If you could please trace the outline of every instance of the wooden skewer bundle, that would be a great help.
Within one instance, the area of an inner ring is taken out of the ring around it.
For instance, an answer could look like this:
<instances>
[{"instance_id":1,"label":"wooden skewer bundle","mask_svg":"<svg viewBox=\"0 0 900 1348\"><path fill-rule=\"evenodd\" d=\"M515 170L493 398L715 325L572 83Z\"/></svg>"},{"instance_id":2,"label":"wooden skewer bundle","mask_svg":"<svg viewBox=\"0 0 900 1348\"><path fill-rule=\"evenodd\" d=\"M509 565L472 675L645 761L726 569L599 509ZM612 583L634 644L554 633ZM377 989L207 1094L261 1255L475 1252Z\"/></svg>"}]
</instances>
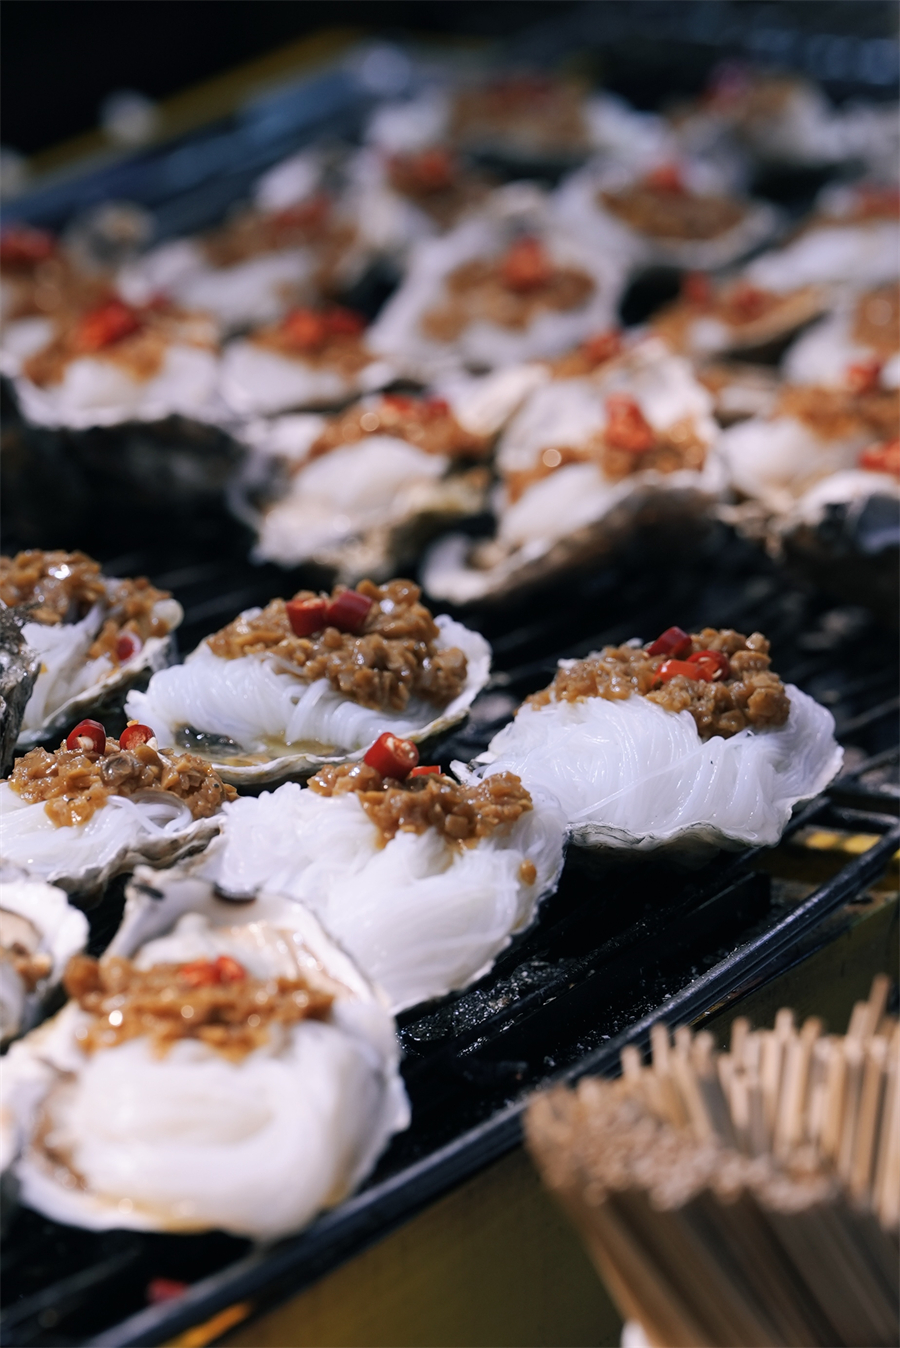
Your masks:
<instances>
[{"instance_id":1,"label":"wooden skewer bundle","mask_svg":"<svg viewBox=\"0 0 900 1348\"><path fill-rule=\"evenodd\" d=\"M846 1036L825 1036L821 1021L812 1017L798 1030L791 1011L780 1010L773 1029L753 1032L745 1019L733 1023L730 1053L716 1054L712 1035L678 1028L672 1041L665 1027L656 1024L651 1035L652 1063L645 1066L636 1047L623 1050L621 1079L583 1079L574 1091L559 1087L534 1099L526 1118L527 1144L544 1178L582 1232L595 1263L626 1318L639 1321L651 1343L661 1348L767 1345L895 1345L898 1341L900 1185L900 1024L884 1014L890 981L879 975L867 1001L856 1004Z\"/></svg>"}]
</instances>

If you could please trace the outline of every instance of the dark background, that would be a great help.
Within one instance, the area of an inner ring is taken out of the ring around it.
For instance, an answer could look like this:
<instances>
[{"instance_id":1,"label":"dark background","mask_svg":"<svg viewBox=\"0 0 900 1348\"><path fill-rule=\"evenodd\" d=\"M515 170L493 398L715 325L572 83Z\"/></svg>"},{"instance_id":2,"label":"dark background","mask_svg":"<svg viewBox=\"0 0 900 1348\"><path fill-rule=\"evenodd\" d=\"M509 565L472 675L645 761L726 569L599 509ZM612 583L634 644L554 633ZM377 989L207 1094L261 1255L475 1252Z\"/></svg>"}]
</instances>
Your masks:
<instances>
[{"instance_id":1,"label":"dark background","mask_svg":"<svg viewBox=\"0 0 900 1348\"><path fill-rule=\"evenodd\" d=\"M706 71L673 63L671 43L654 40L653 11L697 10L680 0L661 6L651 0L403 0L328 0L325 4L296 0L4 0L2 7L2 55L0 97L3 143L29 155L96 126L100 102L115 89L132 88L159 99L323 28L353 26L387 37L453 35L493 39L505 50L530 28L543 25L551 46L554 27L579 15L583 24L585 63L608 84L643 105L695 88ZM887 36L896 30L896 7L892 0L710 0L703 6L700 28L719 29L733 22L737 11L762 31L788 28L865 37ZM609 20L621 27L618 41L607 45L599 62L590 37L609 31ZM657 57L660 81L646 79L648 53ZM644 21L640 37L625 32L637 12ZM838 98L855 90L838 84L830 90ZM631 73L638 65L643 73L639 84Z\"/></svg>"}]
</instances>

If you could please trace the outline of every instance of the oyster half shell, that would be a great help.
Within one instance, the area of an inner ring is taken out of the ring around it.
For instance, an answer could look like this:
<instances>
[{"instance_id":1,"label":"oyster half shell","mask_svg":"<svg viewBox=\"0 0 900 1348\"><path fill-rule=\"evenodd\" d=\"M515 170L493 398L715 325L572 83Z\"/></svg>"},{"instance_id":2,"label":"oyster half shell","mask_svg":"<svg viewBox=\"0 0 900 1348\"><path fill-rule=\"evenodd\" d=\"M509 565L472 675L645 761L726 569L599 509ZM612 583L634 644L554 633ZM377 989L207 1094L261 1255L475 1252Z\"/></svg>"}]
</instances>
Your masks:
<instances>
[{"instance_id":1,"label":"oyster half shell","mask_svg":"<svg viewBox=\"0 0 900 1348\"><path fill-rule=\"evenodd\" d=\"M99 710L102 704L112 702L121 704L127 691L136 683L145 671L152 673L169 665L177 658L177 644L174 632L183 620L183 609L175 599L164 600L169 631L165 636L149 638L138 652L93 684L67 699L44 717L37 726L20 732L16 741L16 750L22 753L69 728L87 714Z\"/></svg>"},{"instance_id":2,"label":"oyster half shell","mask_svg":"<svg viewBox=\"0 0 900 1348\"><path fill-rule=\"evenodd\" d=\"M19 611L12 609L0 609L0 777L6 776L12 767L22 719L39 671L39 658L27 645L22 634L24 615Z\"/></svg>"},{"instance_id":3,"label":"oyster half shell","mask_svg":"<svg viewBox=\"0 0 900 1348\"><path fill-rule=\"evenodd\" d=\"M88 923L83 913L69 904L67 896L62 890L44 882L4 868L0 880L0 1039L4 1042L27 1029L37 1018L43 998L59 981L71 956L84 949L88 936ZM26 971L16 968L16 959L24 956L32 967Z\"/></svg>"}]
</instances>

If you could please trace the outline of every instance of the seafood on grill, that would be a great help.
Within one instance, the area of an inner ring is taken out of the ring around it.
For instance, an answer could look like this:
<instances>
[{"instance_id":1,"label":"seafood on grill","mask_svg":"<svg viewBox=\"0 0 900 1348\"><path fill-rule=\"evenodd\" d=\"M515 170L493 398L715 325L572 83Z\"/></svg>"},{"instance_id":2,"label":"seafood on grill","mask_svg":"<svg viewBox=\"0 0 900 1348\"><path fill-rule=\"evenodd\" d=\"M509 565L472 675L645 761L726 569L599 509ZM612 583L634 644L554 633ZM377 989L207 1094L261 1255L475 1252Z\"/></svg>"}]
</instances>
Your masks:
<instances>
[{"instance_id":1,"label":"seafood on grill","mask_svg":"<svg viewBox=\"0 0 900 1348\"><path fill-rule=\"evenodd\" d=\"M20 626L22 639L40 666L22 718L16 747L25 750L55 734L82 714L115 697L120 697L145 671L158 669L174 658L174 632L184 618L180 604L167 592L157 589L146 578L122 579L103 576L98 563L82 552L31 549L10 557L0 557L0 602Z\"/></svg>"},{"instance_id":2,"label":"seafood on grill","mask_svg":"<svg viewBox=\"0 0 900 1348\"><path fill-rule=\"evenodd\" d=\"M839 771L843 752L835 741L833 715L797 687L784 684L771 668L765 636L710 628L691 634L672 626L651 643L632 642L598 651L581 660L563 660L551 685L528 699L472 766L479 777L514 771L529 789L547 791L561 802L572 841L583 849L617 855L664 848L700 857L712 849L777 843L796 803L817 795Z\"/></svg>"},{"instance_id":3,"label":"seafood on grill","mask_svg":"<svg viewBox=\"0 0 900 1348\"><path fill-rule=\"evenodd\" d=\"M209 887L192 881L160 898L132 891L121 932L100 962L79 955L65 974L70 1001L58 1015L13 1045L4 1067L4 1139L24 1204L57 1221L90 1229L190 1232L217 1229L266 1241L297 1231L323 1209L338 1203L362 1181L393 1133L408 1126L409 1107L398 1071L399 1052L391 1018L378 995L301 904L270 894L240 906L217 898Z\"/></svg>"},{"instance_id":4,"label":"seafood on grill","mask_svg":"<svg viewBox=\"0 0 900 1348\"><path fill-rule=\"evenodd\" d=\"M386 730L422 743L462 720L489 676L490 647L483 637L443 614L435 619L419 600L419 587L407 580L392 580L380 586L364 580L353 590L337 587L330 596L301 590L292 600L275 599L264 609L250 609L201 644L183 663L154 675L145 693L131 692L125 706L129 714L154 727L161 746L189 748L210 760L226 781L243 784L276 782L292 775L307 775L326 763L356 760Z\"/></svg>"},{"instance_id":5,"label":"seafood on grill","mask_svg":"<svg viewBox=\"0 0 900 1348\"><path fill-rule=\"evenodd\" d=\"M270 890L306 903L370 978L384 989L394 1012L459 988L485 973L509 940L533 920L540 898L555 887L562 864L564 821L556 802L541 792L529 793L512 774L467 787L435 768L418 766L415 745L386 733L358 763L322 768L305 789L292 782L254 798L244 797L227 806L222 834L207 852L152 880L163 892L180 877L196 877L213 884L218 894L242 899Z\"/></svg>"}]
</instances>

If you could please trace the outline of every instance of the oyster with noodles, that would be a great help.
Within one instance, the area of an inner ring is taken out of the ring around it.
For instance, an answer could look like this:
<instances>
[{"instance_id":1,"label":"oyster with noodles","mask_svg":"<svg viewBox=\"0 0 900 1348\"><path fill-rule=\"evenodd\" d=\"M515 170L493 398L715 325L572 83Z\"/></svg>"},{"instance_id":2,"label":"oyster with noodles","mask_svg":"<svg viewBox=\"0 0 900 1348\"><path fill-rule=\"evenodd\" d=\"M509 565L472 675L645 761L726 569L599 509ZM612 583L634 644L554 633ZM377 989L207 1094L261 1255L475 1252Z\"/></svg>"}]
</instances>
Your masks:
<instances>
[{"instance_id":1,"label":"oyster with noodles","mask_svg":"<svg viewBox=\"0 0 900 1348\"><path fill-rule=\"evenodd\" d=\"M183 663L153 675L146 693L130 693L125 710L153 727L162 746L190 747L210 760L223 779L243 786L310 774L324 764L358 759L384 731L420 742L434 738L461 720L489 676L490 647L483 637L442 614L435 619L419 600L419 588L410 581L394 580L380 586L364 580L353 590L338 588L329 596L302 591L291 600L275 599L265 608L248 610L202 643Z\"/></svg>"},{"instance_id":2,"label":"oyster with noodles","mask_svg":"<svg viewBox=\"0 0 900 1348\"><path fill-rule=\"evenodd\" d=\"M150 727L133 722L126 727L118 741L108 736L99 721L83 720L53 754L37 747L18 759L10 776L0 784L0 865L9 866L91 899L110 879L142 862L164 866L206 845L219 829L221 805L235 794L197 755L161 753Z\"/></svg>"},{"instance_id":3,"label":"oyster with noodles","mask_svg":"<svg viewBox=\"0 0 900 1348\"><path fill-rule=\"evenodd\" d=\"M0 559L0 602L20 616L22 637L41 667L26 705L17 742L19 750L29 748L56 733L80 715L128 689L144 671L158 669L172 660L175 648L172 634L183 618L182 608L167 592L156 589L145 578L117 579L102 575L99 564L81 552L32 550Z\"/></svg>"},{"instance_id":4,"label":"oyster with noodles","mask_svg":"<svg viewBox=\"0 0 900 1348\"><path fill-rule=\"evenodd\" d=\"M378 995L300 904L270 894L240 906L217 899L208 887L192 883L160 900L137 891L130 896L123 927L100 962L80 957L69 965L66 981L71 1000L57 1016L12 1047L4 1072L6 1150L13 1155L22 1202L50 1218L87 1229L186 1232L216 1229L268 1241L299 1230L322 1209L340 1202L366 1176L393 1133L408 1125L409 1108L398 1070L398 1049L393 1024Z\"/></svg>"}]
</instances>

